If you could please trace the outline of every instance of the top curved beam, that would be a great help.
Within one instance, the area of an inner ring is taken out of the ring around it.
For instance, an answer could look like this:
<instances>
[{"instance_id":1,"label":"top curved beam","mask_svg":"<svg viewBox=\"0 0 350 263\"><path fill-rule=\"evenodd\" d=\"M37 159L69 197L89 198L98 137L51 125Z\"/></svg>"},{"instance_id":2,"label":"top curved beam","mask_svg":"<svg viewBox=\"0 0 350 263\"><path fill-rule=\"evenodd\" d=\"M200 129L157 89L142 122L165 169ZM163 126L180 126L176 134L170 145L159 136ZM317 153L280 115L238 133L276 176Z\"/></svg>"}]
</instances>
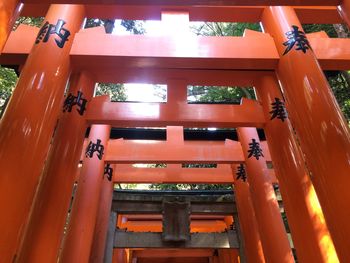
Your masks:
<instances>
[{"instance_id":1,"label":"top curved beam","mask_svg":"<svg viewBox=\"0 0 350 263\"><path fill-rule=\"evenodd\" d=\"M106 4L129 5L149 5L184 6L336 6L341 4L342 0L101 0L36 0L22 0L23 3L30 3L41 4L45 3L56 4L97 4L102 5Z\"/></svg>"}]
</instances>

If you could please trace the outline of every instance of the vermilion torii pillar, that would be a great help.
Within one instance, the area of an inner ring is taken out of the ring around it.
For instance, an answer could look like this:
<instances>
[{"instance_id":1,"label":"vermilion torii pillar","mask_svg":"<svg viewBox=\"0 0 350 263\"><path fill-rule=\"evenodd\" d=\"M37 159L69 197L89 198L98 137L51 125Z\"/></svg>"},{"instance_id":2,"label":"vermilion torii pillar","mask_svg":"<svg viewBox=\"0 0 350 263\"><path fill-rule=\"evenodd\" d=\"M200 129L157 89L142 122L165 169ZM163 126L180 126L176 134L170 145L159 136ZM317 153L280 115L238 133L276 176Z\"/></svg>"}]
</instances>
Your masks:
<instances>
[{"instance_id":1,"label":"vermilion torii pillar","mask_svg":"<svg viewBox=\"0 0 350 263\"><path fill-rule=\"evenodd\" d=\"M350 167L349 163L350 153L350 135L348 126L339 108L326 79L308 42L293 8L289 7L267 7L263 13L262 20L264 30L274 38L276 46L281 57L277 69L277 74L281 83L286 102L286 107L290 116L291 122L296 131L302 151L304 152L307 165L311 173L311 177L321 205L341 263L350 261L350 251L347 246L350 234L350 226L348 222L350 215L350 192L348 188L350 181Z\"/></svg>"},{"instance_id":2,"label":"vermilion torii pillar","mask_svg":"<svg viewBox=\"0 0 350 263\"><path fill-rule=\"evenodd\" d=\"M0 55L14 24L20 13L21 5L20 1L18 0L0 0Z\"/></svg>"},{"instance_id":3,"label":"vermilion torii pillar","mask_svg":"<svg viewBox=\"0 0 350 263\"><path fill-rule=\"evenodd\" d=\"M70 70L69 63L69 53L75 33L81 28L84 18L84 7L80 5L51 5L45 19L46 24L37 39L23 69L19 80L0 125L0 165L1 169L0 186L0 211L6 211L6 216L0 217L0 254L3 262L12 262L21 234L25 227L27 217L40 176L59 113L62 109L63 94Z\"/></svg>"},{"instance_id":4,"label":"vermilion torii pillar","mask_svg":"<svg viewBox=\"0 0 350 263\"><path fill-rule=\"evenodd\" d=\"M63 246L62 253L60 257L60 262L89 262L90 253L91 249L96 221L99 204L101 188L105 169L104 158L107 151L107 146L110 134L111 125L92 125L88 141L89 141L83 161L83 168L78 182L78 186L73 203L69 225Z\"/></svg>"},{"instance_id":5,"label":"vermilion torii pillar","mask_svg":"<svg viewBox=\"0 0 350 263\"><path fill-rule=\"evenodd\" d=\"M69 91L66 97L60 120L56 129L54 140L49 155L39 186L34 202L26 233L22 243L19 255L19 262L54 262L57 258L65 224L68 210L71 199L73 185L76 179L76 171L80 160L87 124L84 117L86 109L89 108L89 102L92 98L95 82L88 77L86 73L76 73L71 78ZM75 102L71 99L74 97L79 97Z\"/></svg>"},{"instance_id":6,"label":"vermilion torii pillar","mask_svg":"<svg viewBox=\"0 0 350 263\"><path fill-rule=\"evenodd\" d=\"M106 170L104 176L101 190L95 227L89 262L92 263L97 263L104 262L104 257L105 249L107 234L110 218L111 208L113 196L113 173L115 173L112 167L107 166L109 164L105 165Z\"/></svg>"},{"instance_id":7,"label":"vermilion torii pillar","mask_svg":"<svg viewBox=\"0 0 350 263\"><path fill-rule=\"evenodd\" d=\"M249 185L247 181L243 181L243 178L237 178L238 176L236 174L241 166L233 165L232 167L233 171L233 175L236 177L234 185L235 200L237 206L239 221L243 238L244 250L247 263L265 263L264 255L263 251L257 223L252 202L251 193L250 195Z\"/></svg>"},{"instance_id":8,"label":"vermilion torii pillar","mask_svg":"<svg viewBox=\"0 0 350 263\"><path fill-rule=\"evenodd\" d=\"M347 23L348 27L350 27L350 0L343 0L342 3L338 8L339 13L345 22Z\"/></svg>"},{"instance_id":9,"label":"vermilion torii pillar","mask_svg":"<svg viewBox=\"0 0 350 263\"><path fill-rule=\"evenodd\" d=\"M240 142L241 141L243 153L245 157L245 161L252 201L257 221L260 236L266 262L273 263L292 263L294 260L290 247L286 232L283 223L278 204L273 187L269 179L265 158L264 158L256 128L239 127L237 130Z\"/></svg>"},{"instance_id":10,"label":"vermilion torii pillar","mask_svg":"<svg viewBox=\"0 0 350 263\"><path fill-rule=\"evenodd\" d=\"M339 262L327 227L324 221L324 217L313 186L305 166L303 158L296 140L284 106L284 101L279 89L279 85L273 74L262 77L256 90L258 96L262 103L266 121L264 129L272 158L276 175L278 180L289 224L293 238L293 242L297 251L298 261L303 262Z\"/></svg>"}]
</instances>

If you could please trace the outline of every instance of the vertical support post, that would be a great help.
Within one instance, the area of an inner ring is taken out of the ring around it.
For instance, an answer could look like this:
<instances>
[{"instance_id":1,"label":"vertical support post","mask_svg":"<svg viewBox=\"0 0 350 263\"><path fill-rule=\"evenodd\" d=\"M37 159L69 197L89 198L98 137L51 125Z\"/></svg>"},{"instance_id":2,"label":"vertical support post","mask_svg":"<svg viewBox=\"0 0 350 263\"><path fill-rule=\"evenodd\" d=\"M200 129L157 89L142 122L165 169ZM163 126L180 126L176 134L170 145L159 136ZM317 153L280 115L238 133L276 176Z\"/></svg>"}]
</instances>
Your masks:
<instances>
[{"instance_id":1,"label":"vertical support post","mask_svg":"<svg viewBox=\"0 0 350 263\"><path fill-rule=\"evenodd\" d=\"M349 28L350 26L350 0L343 0L341 4L337 8L340 15L348 26Z\"/></svg>"},{"instance_id":2,"label":"vertical support post","mask_svg":"<svg viewBox=\"0 0 350 263\"><path fill-rule=\"evenodd\" d=\"M247 263L265 263L264 255L259 232L258 225L255 214L253 206L248 182L245 182L240 179L235 179L234 186L235 200L237 205L239 224L241 231L240 240L242 245L244 249L244 253ZM233 174L235 175L238 168L238 166L232 166L233 170Z\"/></svg>"},{"instance_id":3,"label":"vertical support post","mask_svg":"<svg viewBox=\"0 0 350 263\"><path fill-rule=\"evenodd\" d=\"M114 263L113 261L114 255L113 257L114 240L115 232L117 221L118 216L117 215L115 212L111 212L110 214L108 230L106 240L104 255L103 263Z\"/></svg>"},{"instance_id":4,"label":"vertical support post","mask_svg":"<svg viewBox=\"0 0 350 263\"><path fill-rule=\"evenodd\" d=\"M0 0L0 54L1 54L9 35L15 23L15 22L19 15L21 10L21 4L19 0Z\"/></svg>"},{"instance_id":5,"label":"vertical support post","mask_svg":"<svg viewBox=\"0 0 350 263\"><path fill-rule=\"evenodd\" d=\"M274 38L277 49L281 57L277 69L277 74L280 81L286 101L286 107L290 116L290 120L297 134L308 167L311 173L311 178L323 210L326 221L334 242L340 261L345 262L350 261L350 251L347 245L350 234L350 226L348 222L350 215L350 192L348 188L350 181L349 173L350 139L349 128L333 95L328 83L304 34L300 23L293 8L289 7L276 6L266 8L263 14L262 19L264 30ZM297 38L298 43L294 43Z\"/></svg>"},{"instance_id":6,"label":"vertical support post","mask_svg":"<svg viewBox=\"0 0 350 263\"><path fill-rule=\"evenodd\" d=\"M128 251L128 254L126 250L127 249L115 249L111 252L113 252L113 256L112 261L108 261L108 262L109 263L113 262L114 263L135 263L137 259L132 257L132 252ZM106 263L108 263L107 262L103 262Z\"/></svg>"},{"instance_id":7,"label":"vertical support post","mask_svg":"<svg viewBox=\"0 0 350 263\"><path fill-rule=\"evenodd\" d=\"M60 258L61 262L89 262L89 259L97 213L98 209L100 193L105 169L104 159L107 149L108 142L110 134L110 125L92 125L88 141L89 141L84 157L82 171L78 183L78 187L72 209L70 221L65 240L63 246L62 253Z\"/></svg>"},{"instance_id":8,"label":"vertical support post","mask_svg":"<svg viewBox=\"0 0 350 263\"><path fill-rule=\"evenodd\" d=\"M257 222L265 258L267 262L271 263L294 262L294 260L279 209L278 203L272 185L269 180L268 171L266 165L266 161L263 155L260 145L260 141L257 133L256 128L252 128L240 127L242 128L237 128L239 139L242 145L242 149L245 157L246 168L248 176L248 180Z\"/></svg>"},{"instance_id":9,"label":"vertical support post","mask_svg":"<svg viewBox=\"0 0 350 263\"><path fill-rule=\"evenodd\" d=\"M187 104L187 88L186 81L181 79L172 79L168 81L167 86L167 104L172 106L173 107L177 108L184 104Z\"/></svg>"},{"instance_id":10,"label":"vertical support post","mask_svg":"<svg viewBox=\"0 0 350 263\"><path fill-rule=\"evenodd\" d=\"M241 227L238 216L236 213L234 216L234 223L236 231L239 241L239 251L235 250L235 254L237 254L237 259L239 256L239 262L241 263L245 263L247 262L245 252L245 240L243 236L241 231ZM260 262L259 258L258 261L254 261L256 262ZM261 243L260 245L260 250L261 248ZM261 258L263 259L263 254ZM259 251L255 252L258 253L259 253ZM256 234L258 234L257 232Z\"/></svg>"},{"instance_id":11,"label":"vertical support post","mask_svg":"<svg viewBox=\"0 0 350 263\"><path fill-rule=\"evenodd\" d=\"M52 262L56 261L62 237L68 209L71 200L72 188L76 178L78 164L80 160L87 125L84 116L85 111L79 111L85 108L74 104L70 111L65 108L62 114L56 130L54 139L45 168L38 187L26 232L22 244L19 255L19 262ZM86 73L80 73L72 76L71 78L69 91L66 100L72 95L81 94L81 104L86 101L85 106L88 107L93 94L94 82L88 77Z\"/></svg>"},{"instance_id":12,"label":"vertical support post","mask_svg":"<svg viewBox=\"0 0 350 263\"><path fill-rule=\"evenodd\" d=\"M6 211L6 216L0 217L0 254L4 262L12 262L16 248L19 244L21 233L25 229L26 222L48 149L62 104L64 90L70 71L69 54L75 33L80 29L84 19L84 5L51 5L45 19L49 23L61 29L60 35L52 34L46 35L48 38L46 43L42 37L34 46L21 73L18 83L0 123L0 165L1 169L0 186L0 211ZM70 35L66 38L69 31Z\"/></svg>"},{"instance_id":13,"label":"vertical support post","mask_svg":"<svg viewBox=\"0 0 350 263\"><path fill-rule=\"evenodd\" d=\"M99 263L103 262L106 243L107 233L109 229L110 214L113 196L113 170L110 170L111 174L105 174L103 179L101 192L100 195L99 205L94 233L93 241L91 249L90 263ZM113 248L113 241L112 243L112 250ZM115 223L114 226L115 229Z\"/></svg>"},{"instance_id":14,"label":"vertical support post","mask_svg":"<svg viewBox=\"0 0 350 263\"><path fill-rule=\"evenodd\" d=\"M266 120L266 124L264 128L273 162L275 171L279 184L293 239L297 252L299 262L339 262L327 227L324 221L324 217L318 199L304 163L303 158L296 140L284 106L284 100L279 90L279 86L275 77L272 73L261 78L256 90L259 98L261 100Z\"/></svg>"}]
</instances>

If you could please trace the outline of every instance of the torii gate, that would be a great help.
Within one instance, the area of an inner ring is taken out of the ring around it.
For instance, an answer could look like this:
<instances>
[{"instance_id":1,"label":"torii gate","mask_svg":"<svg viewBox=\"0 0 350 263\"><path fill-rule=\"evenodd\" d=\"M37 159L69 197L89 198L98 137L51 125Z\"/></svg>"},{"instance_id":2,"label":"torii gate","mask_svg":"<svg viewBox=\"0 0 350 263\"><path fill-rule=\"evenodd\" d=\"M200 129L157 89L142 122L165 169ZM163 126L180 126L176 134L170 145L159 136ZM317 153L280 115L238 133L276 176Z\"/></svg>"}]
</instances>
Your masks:
<instances>
[{"instance_id":1,"label":"torii gate","mask_svg":"<svg viewBox=\"0 0 350 263\"><path fill-rule=\"evenodd\" d=\"M292 262L292 257L270 181L266 167L265 156L250 157L250 147L260 143L254 127L264 127L276 174L281 190L300 262L334 262L335 258L331 237L340 262L349 262L348 238L350 234L348 192L350 144L349 130L331 92L321 69L341 70L349 68L349 39L328 39L321 33L304 36L300 22L339 23L343 19L349 25L350 1L321 1L275 1L272 7L270 1L235 1L234 5L229 1L168 1L164 3L157 1L106 2L77 0L44 1L26 0L22 7L18 1L2 1L0 6L1 32L1 63L19 65L21 69L20 79L0 125L0 190L1 210L7 215L1 218L0 255L5 262L56 262L73 184L76 177L86 126L94 124L89 139L93 144L99 139L108 152L102 156L85 157L80 177L85 178L104 171L105 162L116 162L110 157L116 154L123 163L132 163L138 159L123 159L117 147L107 145L110 126L124 127L180 125L187 127L237 127L240 142L230 142L223 148L216 145L182 145L180 140L173 143L171 152L163 151L163 156L156 157L149 155L142 161L177 163L186 162L245 163L250 187L235 181L236 190L251 196L251 209L246 205L238 206L239 214L253 220L256 216L256 229L247 234L242 230L246 245L261 243L266 262ZM193 37L186 40L191 50L169 37L152 38L145 36L116 36L102 34L98 29L80 30L84 16L137 19L157 18L179 14L188 14L190 20L262 22L265 33L247 31L244 37ZM85 262L89 259L93 232L82 242L86 249L71 251L77 239L82 215L88 219L83 227L95 227L98 198L102 181L96 177L92 183L80 183L70 227L62 256L63 262L73 262L74 257ZM166 104L139 104L121 103L116 106L104 98L91 98L95 82L162 82L168 85L169 98ZM185 89L188 84L197 85L253 85L256 89L259 101L245 101L240 105L187 105ZM42 15L46 11L45 24L38 36L38 29L23 27L9 35L13 22L18 15ZM273 117L273 108L284 104L290 116ZM68 79L70 83L69 98L62 114L63 92ZM90 193L93 188L95 197L89 210L84 209ZM50 142L58 116L59 122L50 148ZM316 197L316 193L323 211L330 235L326 226ZM293 41L300 36L303 42L300 46ZM84 252L83 260L76 251ZM87 110L81 108L85 99ZM283 91L285 101L280 93L279 88ZM232 159L235 153L240 159ZM161 146L152 150L162 150Z\"/></svg>"}]
</instances>

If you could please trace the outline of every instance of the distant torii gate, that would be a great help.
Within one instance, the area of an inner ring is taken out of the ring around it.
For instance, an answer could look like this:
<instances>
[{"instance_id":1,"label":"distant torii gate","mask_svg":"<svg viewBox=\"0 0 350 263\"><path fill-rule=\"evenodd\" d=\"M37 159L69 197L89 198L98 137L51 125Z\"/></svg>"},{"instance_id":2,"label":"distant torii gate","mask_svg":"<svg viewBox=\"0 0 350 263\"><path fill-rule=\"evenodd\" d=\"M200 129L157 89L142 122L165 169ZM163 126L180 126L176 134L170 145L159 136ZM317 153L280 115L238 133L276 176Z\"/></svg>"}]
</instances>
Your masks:
<instances>
[{"instance_id":1,"label":"distant torii gate","mask_svg":"<svg viewBox=\"0 0 350 263\"><path fill-rule=\"evenodd\" d=\"M0 0L0 63L4 65L18 65L21 72L19 81L0 124L0 206L5 215L0 218L0 256L6 262L56 262L58 255L74 181L79 180L70 223L60 258L62 262L88 262L91 254L99 251L92 242L104 239L106 232L105 214L111 201L112 183L101 176L110 172L108 163L117 163L113 168L118 174L118 166L142 161L146 163L216 163L224 165L245 164L248 182L234 181L238 209L243 235L247 262L293 262L292 255L266 165L267 150L263 148L255 128L264 128L276 177L279 183L299 261L304 262L339 262L348 262L350 258L348 243L350 234L349 175L350 138L349 129L321 70L340 70L350 68L349 39L329 39L322 33L305 35L300 22L315 23L350 23L350 0L273 1L275 6L269 6L270 1L235 1L236 6L230 1L188 1L172 0L168 2L133 0L126 5L124 1L64 0L49 1L25 0ZM183 40L175 37L124 36L106 35L99 29L81 29L85 16L134 19L163 18L167 16L186 15L188 20L261 22L265 33L247 31L243 37L189 37ZM168 126L237 128L239 142L228 141L223 145L205 142L184 142L181 136L182 128L175 128L166 143L155 143L150 147L139 147L129 142L108 140L111 127L161 127ZM133 82L164 83L168 84L168 103L112 103L105 97L92 97L95 82ZM187 103L186 85L222 85L255 86L258 101L243 100L242 105L191 105ZM13 23L19 15L41 15L45 13L45 23L41 30L23 25L10 34ZM83 147L85 130L88 125L92 125L81 170L77 169ZM67 81L71 84L67 96L63 96ZM232 166L233 174L243 172ZM198 182L208 182L203 176Z\"/></svg>"}]
</instances>

